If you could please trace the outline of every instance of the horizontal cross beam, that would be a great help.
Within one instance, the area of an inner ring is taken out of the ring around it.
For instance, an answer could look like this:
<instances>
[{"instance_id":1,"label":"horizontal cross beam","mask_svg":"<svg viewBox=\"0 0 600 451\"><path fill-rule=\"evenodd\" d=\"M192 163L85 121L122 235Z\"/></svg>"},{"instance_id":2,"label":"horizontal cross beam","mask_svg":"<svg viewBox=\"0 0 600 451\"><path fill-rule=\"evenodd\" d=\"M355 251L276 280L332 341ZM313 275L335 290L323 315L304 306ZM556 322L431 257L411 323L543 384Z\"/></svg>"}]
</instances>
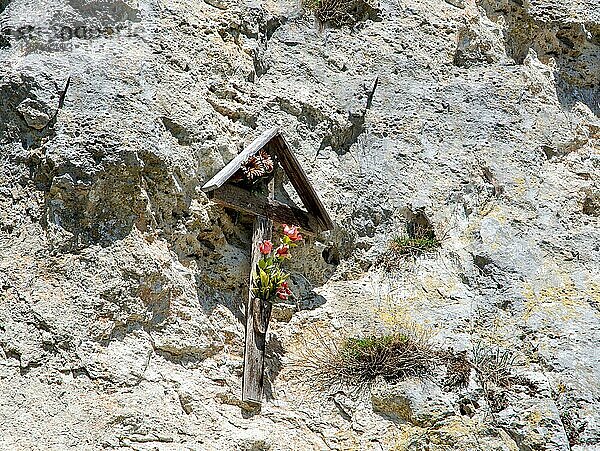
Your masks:
<instances>
[{"instance_id":1,"label":"horizontal cross beam","mask_svg":"<svg viewBox=\"0 0 600 451\"><path fill-rule=\"evenodd\" d=\"M223 206L247 213L256 216L262 216L280 224L298 225L306 235L314 235L322 230L320 223L315 217L301 209L280 202L276 200L265 197L255 195L244 189L231 184L226 184L210 193L212 199Z\"/></svg>"}]
</instances>

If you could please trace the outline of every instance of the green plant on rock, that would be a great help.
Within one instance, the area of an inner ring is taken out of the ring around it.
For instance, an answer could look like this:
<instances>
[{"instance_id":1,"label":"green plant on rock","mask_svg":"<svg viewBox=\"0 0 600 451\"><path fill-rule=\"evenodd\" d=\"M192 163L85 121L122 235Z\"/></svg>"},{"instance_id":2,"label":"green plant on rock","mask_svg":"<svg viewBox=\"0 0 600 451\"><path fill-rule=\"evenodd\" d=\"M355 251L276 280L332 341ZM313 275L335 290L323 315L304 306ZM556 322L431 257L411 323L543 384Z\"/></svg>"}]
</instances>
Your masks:
<instances>
[{"instance_id":1,"label":"green plant on rock","mask_svg":"<svg viewBox=\"0 0 600 451\"><path fill-rule=\"evenodd\" d=\"M432 226L428 224L427 226L418 226L414 224L408 224L404 234L394 236L389 243L387 250L378 258L376 265L386 270L392 271L396 269L407 259L414 259L426 255L435 254L442 245L443 238L438 238Z\"/></svg>"},{"instance_id":2,"label":"green plant on rock","mask_svg":"<svg viewBox=\"0 0 600 451\"><path fill-rule=\"evenodd\" d=\"M382 377L387 380L395 380L424 373L432 366L432 359L431 344L402 333L393 333L391 334L349 338L343 343L338 356L338 364L342 378L360 383L366 383L374 381L378 377Z\"/></svg>"},{"instance_id":3,"label":"green plant on rock","mask_svg":"<svg viewBox=\"0 0 600 451\"><path fill-rule=\"evenodd\" d=\"M433 252L441 246L441 242L437 239L433 233L420 237L397 236L393 238L389 248L401 255L413 256L420 255L430 252Z\"/></svg>"},{"instance_id":4,"label":"green plant on rock","mask_svg":"<svg viewBox=\"0 0 600 451\"><path fill-rule=\"evenodd\" d=\"M318 10L321 6L322 4L322 0L304 0L303 5L307 8L314 11Z\"/></svg>"}]
</instances>

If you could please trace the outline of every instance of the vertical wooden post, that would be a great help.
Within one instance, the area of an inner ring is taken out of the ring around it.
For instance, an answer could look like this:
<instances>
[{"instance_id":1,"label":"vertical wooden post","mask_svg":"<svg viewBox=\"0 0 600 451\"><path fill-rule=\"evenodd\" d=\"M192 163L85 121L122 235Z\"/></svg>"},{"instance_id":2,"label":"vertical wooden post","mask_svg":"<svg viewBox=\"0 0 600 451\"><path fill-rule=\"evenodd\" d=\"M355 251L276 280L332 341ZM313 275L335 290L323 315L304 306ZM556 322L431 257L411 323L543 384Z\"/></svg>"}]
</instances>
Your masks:
<instances>
[{"instance_id":1,"label":"vertical wooden post","mask_svg":"<svg viewBox=\"0 0 600 451\"><path fill-rule=\"evenodd\" d=\"M252 243L251 269L248 301L246 307L246 327L245 342L244 365L242 387L242 401L259 404L262 402L263 386L264 360L266 341L266 335L271 308L270 304L254 298L251 287L254 281L254 270L261 256L257 245L262 241L272 239L272 221L262 216L256 216L254 222L254 229Z\"/></svg>"},{"instance_id":2,"label":"vertical wooden post","mask_svg":"<svg viewBox=\"0 0 600 451\"><path fill-rule=\"evenodd\" d=\"M252 244L248 302L246 308L246 325L244 363L242 386L242 401L257 404L262 404L264 373L264 361L266 342L266 336L272 308L271 304L254 298L252 291L256 266L261 256L259 249L259 242L266 240L271 240L273 231L273 221L261 215L257 215L254 220ZM270 200L274 198L274 181L270 180L268 187Z\"/></svg>"}]
</instances>

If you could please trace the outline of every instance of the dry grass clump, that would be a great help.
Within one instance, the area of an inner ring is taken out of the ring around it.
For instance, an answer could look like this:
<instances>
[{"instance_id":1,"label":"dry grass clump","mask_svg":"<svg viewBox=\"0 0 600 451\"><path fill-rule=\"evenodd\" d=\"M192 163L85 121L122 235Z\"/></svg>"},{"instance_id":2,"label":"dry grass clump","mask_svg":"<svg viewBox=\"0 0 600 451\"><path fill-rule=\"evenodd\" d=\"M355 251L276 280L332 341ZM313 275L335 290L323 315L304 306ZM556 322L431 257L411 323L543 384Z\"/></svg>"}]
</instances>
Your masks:
<instances>
[{"instance_id":1,"label":"dry grass clump","mask_svg":"<svg viewBox=\"0 0 600 451\"><path fill-rule=\"evenodd\" d=\"M327 389L332 387L367 388L379 377L389 381L396 381L412 376L420 376L429 373L438 359L438 354L430 340L430 335L425 329L415 329L398 332L349 337L337 341L322 338L305 349L302 361L298 363L300 371L320 389Z\"/></svg>"},{"instance_id":2,"label":"dry grass clump","mask_svg":"<svg viewBox=\"0 0 600 451\"><path fill-rule=\"evenodd\" d=\"M323 24L327 23L337 27L348 25L352 25L367 18L376 18L376 12L372 6L365 0L304 0L303 4L314 13L317 20Z\"/></svg>"},{"instance_id":3,"label":"dry grass clump","mask_svg":"<svg viewBox=\"0 0 600 451\"><path fill-rule=\"evenodd\" d=\"M446 366L446 377L444 385L449 388L464 388L468 386L470 376L472 369L472 365L467 356L467 351L455 352L449 349L445 356Z\"/></svg>"},{"instance_id":4,"label":"dry grass clump","mask_svg":"<svg viewBox=\"0 0 600 451\"><path fill-rule=\"evenodd\" d=\"M430 347L422 342L400 332L387 335L359 337L353 337L346 339L341 348L334 365L342 379L359 383L368 383L373 381L378 377L382 377L387 380L396 380L415 375L425 374L431 365L431 356Z\"/></svg>"},{"instance_id":5,"label":"dry grass clump","mask_svg":"<svg viewBox=\"0 0 600 451\"><path fill-rule=\"evenodd\" d=\"M514 369L517 364L517 356L515 351L503 348L486 346L481 343L477 343L473 349L473 366L477 373L492 412L499 412L508 406L509 390L513 383L519 382L519 378L515 376Z\"/></svg>"},{"instance_id":6,"label":"dry grass clump","mask_svg":"<svg viewBox=\"0 0 600 451\"><path fill-rule=\"evenodd\" d=\"M515 351L507 349L498 348L494 348L486 346L481 343L477 343L473 349L473 365L483 380L487 383L492 383L498 387L509 388L515 380L513 369L517 363L517 357Z\"/></svg>"}]
</instances>

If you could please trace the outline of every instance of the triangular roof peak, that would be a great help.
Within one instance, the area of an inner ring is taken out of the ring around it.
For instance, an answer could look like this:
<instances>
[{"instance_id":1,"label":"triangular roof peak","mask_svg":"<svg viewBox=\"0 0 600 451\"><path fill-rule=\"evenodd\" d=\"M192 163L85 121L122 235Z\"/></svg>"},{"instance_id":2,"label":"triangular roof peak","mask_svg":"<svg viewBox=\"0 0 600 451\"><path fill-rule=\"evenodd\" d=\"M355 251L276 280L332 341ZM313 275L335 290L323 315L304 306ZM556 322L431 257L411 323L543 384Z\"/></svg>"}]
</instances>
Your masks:
<instances>
[{"instance_id":1,"label":"triangular roof peak","mask_svg":"<svg viewBox=\"0 0 600 451\"><path fill-rule=\"evenodd\" d=\"M307 211L303 211L274 200L267 200L256 197L254 201L261 203L267 213L272 213L271 219L287 220L286 217L295 217L302 220L303 224L297 224L310 231L316 233L333 228L333 223L314 188L310 183L306 174L284 138L278 127L274 127L265 131L224 167L201 188L205 193L216 192L226 184L248 159L255 155L262 149L268 147L275 155L279 163L299 196ZM247 208L224 199L215 198L235 208L242 209L251 213L256 213L247 205L252 199L247 198L249 194L240 188L235 187L236 195L245 197L244 204Z\"/></svg>"}]
</instances>

